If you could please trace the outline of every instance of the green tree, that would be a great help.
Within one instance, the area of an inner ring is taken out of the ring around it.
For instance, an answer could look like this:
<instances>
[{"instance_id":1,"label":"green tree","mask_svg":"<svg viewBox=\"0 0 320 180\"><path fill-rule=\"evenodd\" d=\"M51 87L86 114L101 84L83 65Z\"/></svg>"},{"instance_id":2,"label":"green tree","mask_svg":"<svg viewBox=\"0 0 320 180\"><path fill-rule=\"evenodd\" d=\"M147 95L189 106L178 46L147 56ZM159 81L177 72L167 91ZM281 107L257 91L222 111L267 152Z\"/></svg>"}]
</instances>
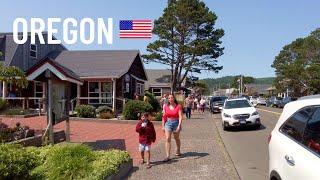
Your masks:
<instances>
[{"instance_id":1,"label":"green tree","mask_svg":"<svg viewBox=\"0 0 320 180\"><path fill-rule=\"evenodd\" d=\"M176 1L169 1L169 5L165 9L163 14L159 19L155 20L154 25L153 33L158 36L158 40L151 43L147 46L148 54L142 56L146 62L154 62L164 64L169 66L171 71L171 90L174 91L181 86L181 84L187 76L189 72L201 73L201 70L205 70L217 72L223 68L217 65L217 58L223 54L223 47L221 47L221 38L224 34L224 30L215 28L215 24L217 17L214 12L210 11L208 7L202 2L198 0L178 0Z\"/></svg>"},{"instance_id":2,"label":"green tree","mask_svg":"<svg viewBox=\"0 0 320 180\"><path fill-rule=\"evenodd\" d=\"M276 77L274 84L279 91L284 91L288 88L292 91L292 95L298 97L304 95L311 94L320 93L320 29L317 29L308 36L304 38L299 38L284 47L276 57L272 65L273 69L275 67Z\"/></svg>"},{"instance_id":3,"label":"green tree","mask_svg":"<svg viewBox=\"0 0 320 180\"><path fill-rule=\"evenodd\" d=\"M243 85L248 84L254 83L255 81L255 79L253 77L249 76L244 76L242 77ZM239 82L241 77L240 75L237 76L236 75L232 81L231 87L232 86L234 88L239 88L239 84L238 80Z\"/></svg>"},{"instance_id":4,"label":"green tree","mask_svg":"<svg viewBox=\"0 0 320 180\"><path fill-rule=\"evenodd\" d=\"M16 86L19 88L26 88L28 84L28 82L26 78L25 74L20 68L13 66L9 66L7 67L0 63L0 81L3 81L9 84L11 84Z\"/></svg>"},{"instance_id":5,"label":"green tree","mask_svg":"<svg viewBox=\"0 0 320 180\"><path fill-rule=\"evenodd\" d=\"M209 95L210 93L210 91L207 85L207 84L204 83L200 81L196 82L194 84L193 90L194 89L198 90L196 91L203 95Z\"/></svg>"}]
</instances>

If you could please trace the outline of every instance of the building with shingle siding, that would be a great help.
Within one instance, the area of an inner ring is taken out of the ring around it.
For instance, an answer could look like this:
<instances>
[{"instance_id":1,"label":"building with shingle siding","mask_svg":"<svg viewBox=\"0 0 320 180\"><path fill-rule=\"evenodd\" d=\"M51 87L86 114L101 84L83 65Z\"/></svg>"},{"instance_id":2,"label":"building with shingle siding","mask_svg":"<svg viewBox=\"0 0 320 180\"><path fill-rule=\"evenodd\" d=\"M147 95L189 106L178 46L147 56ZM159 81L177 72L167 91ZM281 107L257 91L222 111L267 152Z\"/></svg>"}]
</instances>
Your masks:
<instances>
[{"instance_id":1,"label":"building with shingle siding","mask_svg":"<svg viewBox=\"0 0 320 180\"><path fill-rule=\"evenodd\" d=\"M153 93L156 97L160 97L165 94L170 94L171 92L171 88L170 84L171 80L171 72L170 70L162 69L147 69L146 72L147 72L148 80L145 85L145 89Z\"/></svg>"},{"instance_id":2,"label":"building with shingle siding","mask_svg":"<svg viewBox=\"0 0 320 180\"><path fill-rule=\"evenodd\" d=\"M41 44L36 37L36 44L30 44L30 36L25 44L16 44L13 40L12 33L0 33L0 49L1 53L0 60L6 66L17 66L25 72L29 81L27 89L21 90L17 89L11 85L4 82L0 83L0 92L3 98L8 98L8 93L15 94L15 97L45 97L46 82L40 81L36 81L44 74L46 70L49 70L61 81L71 82L65 88L65 94L68 94L68 103L75 99L78 104L88 104L96 106L105 105L109 106L115 110L119 110L123 108L122 106L125 99L132 99L135 93L144 95L145 83L148 79L140 54L138 50L103 50L81 51L71 51L62 45ZM35 101L29 104L31 106L40 103ZM45 32L43 35L45 40L47 35Z\"/></svg>"}]
</instances>

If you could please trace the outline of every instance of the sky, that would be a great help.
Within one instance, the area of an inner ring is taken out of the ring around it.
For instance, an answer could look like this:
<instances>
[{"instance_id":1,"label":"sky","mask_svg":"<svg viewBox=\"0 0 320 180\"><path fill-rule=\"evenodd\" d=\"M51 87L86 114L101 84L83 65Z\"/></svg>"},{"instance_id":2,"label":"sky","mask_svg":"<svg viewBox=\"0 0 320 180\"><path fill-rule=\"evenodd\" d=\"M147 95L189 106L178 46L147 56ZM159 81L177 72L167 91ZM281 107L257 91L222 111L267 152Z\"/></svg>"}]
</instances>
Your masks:
<instances>
[{"instance_id":1,"label":"sky","mask_svg":"<svg viewBox=\"0 0 320 180\"><path fill-rule=\"evenodd\" d=\"M225 30L225 34L222 40L222 46L225 47L224 54L218 58L218 64L224 67L218 74L211 72L203 72L200 74L191 74L203 78L216 78L224 76L242 74L247 76L260 77L268 77L275 76L274 69L270 67L275 57L280 51L282 47L300 37L304 37L320 26L320 12L319 14L320 1L316 0L310 0L306 1L298 0L222 0L204 0L208 8L215 13L218 17L216 24L216 28L221 28ZM65 46L70 50L81 50L138 49L142 54L146 53L146 46L157 38L154 34L152 39L141 39L137 40L129 39L119 39L117 34L119 29L118 24L119 20L134 19L149 19L154 20L160 17L167 4L167 0L92 0L88 1L72 0L58 0L52 1L34 0L30 1L20 0L1 0L0 7L0 32L12 32L13 21L17 18L22 17L28 20L33 17L37 17L45 19L53 17L57 17L63 19L70 17L80 20L87 17L94 19L103 18L107 21L107 18L113 18L114 32L114 41L112 45L104 44L99 46L96 42L87 46L79 41L75 44ZM151 63L144 66L150 69L164 69L168 68L166 65ZM59 39L62 39L62 25L57 25L58 32L55 36Z\"/></svg>"}]
</instances>

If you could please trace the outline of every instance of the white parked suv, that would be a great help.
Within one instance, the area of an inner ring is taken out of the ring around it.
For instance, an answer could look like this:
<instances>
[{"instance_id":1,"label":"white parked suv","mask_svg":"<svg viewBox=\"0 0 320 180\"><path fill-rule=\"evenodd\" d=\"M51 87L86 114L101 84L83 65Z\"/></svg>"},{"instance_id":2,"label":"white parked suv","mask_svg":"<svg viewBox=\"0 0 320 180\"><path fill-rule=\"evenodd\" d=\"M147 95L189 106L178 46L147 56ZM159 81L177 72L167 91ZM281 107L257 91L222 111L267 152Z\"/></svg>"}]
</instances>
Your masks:
<instances>
[{"instance_id":1,"label":"white parked suv","mask_svg":"<svg viewBox=\"0 0 320 180\"><path fill-rule=\"evenodd\" d=\"M221 114L222 118L222 125L224 130L225 130L230 127L235 126L243 126L252 125L257 127L258 128L260 127L261 123L259 114L250 102L245 98L238 98L234 99L228 99L225 101L223 109Z\"/></svg>"},{"instance_id":2,"label":"white parked suv","mask_svg":"<svg viewBox=\"0 0 320 180\"><path fill-rule=\"evenodd\" d=\"M319 180L320 178L320 101L320 95L305 97L293 102L289 103L285 106L281 115L275 127L271 133L269 139L269 178L272 180Z\"/></svg>"}]
</instances>

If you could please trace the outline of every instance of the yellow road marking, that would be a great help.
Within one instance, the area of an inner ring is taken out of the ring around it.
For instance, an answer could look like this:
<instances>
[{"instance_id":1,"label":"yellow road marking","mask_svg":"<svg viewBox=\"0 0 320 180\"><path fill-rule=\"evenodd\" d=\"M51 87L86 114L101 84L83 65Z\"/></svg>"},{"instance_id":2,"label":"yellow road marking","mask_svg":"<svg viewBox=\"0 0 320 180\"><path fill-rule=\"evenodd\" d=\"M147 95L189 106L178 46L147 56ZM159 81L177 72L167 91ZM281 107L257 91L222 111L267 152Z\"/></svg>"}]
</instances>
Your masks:
<instances>
[{"instance_id":1,"label":"yellow road marking","mask_svg":"<svg viewBox=\"0 0 320 180\"><path fill-rule=\"evenodd\" d=\"M278 115L281 115L281 113L267 110L263 109L257 108L259 110L271 113Z\"/></svg>"}]
</instances>

